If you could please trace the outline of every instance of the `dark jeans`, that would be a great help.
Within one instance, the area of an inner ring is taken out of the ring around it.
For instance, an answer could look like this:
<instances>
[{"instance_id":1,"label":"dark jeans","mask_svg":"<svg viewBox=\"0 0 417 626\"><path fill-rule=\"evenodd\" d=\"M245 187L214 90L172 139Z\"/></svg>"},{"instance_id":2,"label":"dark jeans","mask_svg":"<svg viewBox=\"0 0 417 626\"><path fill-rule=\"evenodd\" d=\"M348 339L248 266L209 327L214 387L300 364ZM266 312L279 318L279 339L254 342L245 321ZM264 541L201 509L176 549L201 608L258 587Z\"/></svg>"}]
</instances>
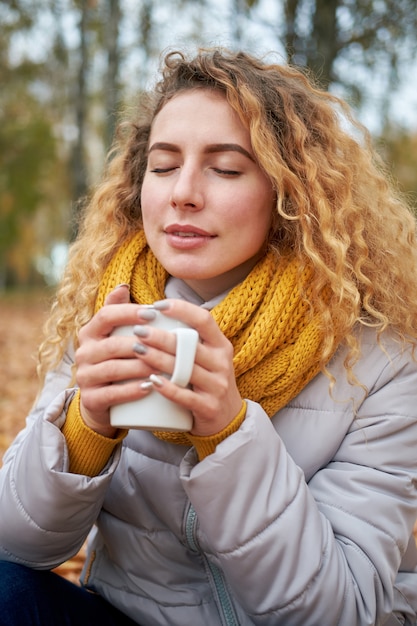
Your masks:
<instances>
[{"instance_id":1,"label":"dark jeans","mask_svg":"<svg viewBox=\"0 0 417 626\"><path fill-rule=\"evenodd\" d=\"M0 561L0 626L137 626L137 624L98 595L92 593L66 580L53 572L35 570L16 564Z\"/></svg>"}]
</instances>

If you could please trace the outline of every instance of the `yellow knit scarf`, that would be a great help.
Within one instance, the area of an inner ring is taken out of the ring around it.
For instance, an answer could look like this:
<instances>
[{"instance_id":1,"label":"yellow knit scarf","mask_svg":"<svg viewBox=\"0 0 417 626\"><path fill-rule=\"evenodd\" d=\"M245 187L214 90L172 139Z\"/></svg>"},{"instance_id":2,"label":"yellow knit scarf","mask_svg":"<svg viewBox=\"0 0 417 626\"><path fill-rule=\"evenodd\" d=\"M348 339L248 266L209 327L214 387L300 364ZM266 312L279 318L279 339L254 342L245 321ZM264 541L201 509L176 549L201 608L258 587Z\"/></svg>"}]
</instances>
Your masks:
<instances>
[{"instance_id":1,"label":"yellow knit scarf","mask_svg":"<svg viewBox=\"0 0 417 626\"><path fill-rule=\"evenodd\" d=\"M320 316L313 313L301 294L300 285L306 297L310 296L311 269L307 267L300 272L298 260L284 258L277 261L276 253L270 252L261 259L243 282L234 287L229 293L211 312L219 327L234 346L234 365L238 388L242 397L259 402L270 417L299 393L302 389L320 370L319 358L323 332ZM164 289L168 275L147 245L144 234L141 230L137 235L122 245L109 264L100 285L96 303L96 310L103 306L106 295L120 283L130 283L131 295L137 303L148 304L164 298ZM190 444L182 433L158 433L158 437L180 444Z\"/></svg>"}]
</instances>

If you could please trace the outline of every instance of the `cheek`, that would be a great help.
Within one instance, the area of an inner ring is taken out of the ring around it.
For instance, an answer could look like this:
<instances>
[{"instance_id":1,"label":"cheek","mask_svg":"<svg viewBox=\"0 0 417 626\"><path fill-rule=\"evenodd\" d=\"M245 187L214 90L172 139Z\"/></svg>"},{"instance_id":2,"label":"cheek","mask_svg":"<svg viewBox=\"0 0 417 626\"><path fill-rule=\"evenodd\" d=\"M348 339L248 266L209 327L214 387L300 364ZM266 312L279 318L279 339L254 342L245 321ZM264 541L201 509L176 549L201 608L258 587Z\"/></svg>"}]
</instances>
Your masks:
<instances>
[{"instance_id":1,"label":"cheek","mask_svg":"<svg viewBox=\"0 0 417 626\"><path fill-rule=\"evenodd\" d=\"M170 191L167 185L160 181L160 184L153 182L155 181L147 182L145 178L142 186L141 197L142 207L146 206L148 210L154 210L157 208L165 208L169 202L170 196Z\"/></svg>"},{"instance_id":2,"label":"cheek","mask_svg":"<svg viewBox=\"0 0 417 626\"><path fill-rule=\"evenodd\" d=\"M149 223L155 213L159 211L159 208L161 203L158 197L157 190L153 186L144 184L141 191L141 205L143 221Z\"/></svg>"},{"instance_id":3,"label":"cheek","mask_svg":"<svg viewBox=\"0 0 417 626\"><path fill-rule=\"evenodd\" d=\"M273 195L261 189L258 193L253 190L241 198L241 204L237 203L238 208L237 219L241 224L254 228L252 229L257 232L264 230L268 231L272 218L273 210L275 205L275 201Z\"/></svg>"},{"instance_id":4,"label":"cheek","mask_svg":"<svg viewBox=\"0 0 417 626\"><path fill-rule=\"evenodd\" d=\"M151 188L147 181L146 175L145 177L142 184L141 193L141 201L142 209L147 205L152 194L151 193Z\"/></svg>"},{"instance_id":5,"label":"cheek","mask_svg":"<svg viewBox=\"0 0 417 626\"><path fill-rule=\"evenodd\" d=\"M152 217L152 207L156 204L153 200L151 195L147 193L145 189L142 189L141 198L141 202L142 222L145 232L146 236L150 235L151 231L151 227L154 221Z\"/></svg>"}]
</instances>

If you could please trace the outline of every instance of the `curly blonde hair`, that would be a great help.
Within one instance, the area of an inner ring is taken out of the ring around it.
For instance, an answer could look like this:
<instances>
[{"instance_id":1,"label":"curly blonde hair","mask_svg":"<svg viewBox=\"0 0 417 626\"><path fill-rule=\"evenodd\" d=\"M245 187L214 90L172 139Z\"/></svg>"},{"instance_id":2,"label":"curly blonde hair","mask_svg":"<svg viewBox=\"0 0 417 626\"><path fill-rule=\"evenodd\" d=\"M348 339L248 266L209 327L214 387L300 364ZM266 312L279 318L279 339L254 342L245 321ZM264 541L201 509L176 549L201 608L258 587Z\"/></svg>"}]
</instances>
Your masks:
<instances>
[{"instance_id":1,"label":"curly blonde hair","mask_svg":"<svg viewBox=\"0 0 417 626\"><path fill-rule=\"evenodd\" d=\"M167 101L184 90L209 89L222 92L249 130L254 154L276 190L277 201L268 243L281 252L294 254L314 267L313 292L319 294L326 283L330 288L330 301L322 307L327 329L323 346L323 366L333 345L334 319L342 330L349 350L345 366L349 370L360 355L359 344L353 329L358 324L375 326L379 334L389 327L401 342L414 344L417 337L417 253L414 217L406 202L391 183L382 163L373 149L368 131L352 118L348 105L336 97L316 87L312 80L295 68L265 62L246 53L215 49L200 49L190 60L182 52L170 52L164 58L161 78L152 93L140 96L135 118L122 124L111 153L104 179L93 195L84 213L77 240L71 247L69 261L45 330L45 340L39 349L41 375L60 361L69 340L77 341L78 330L92 317L98 288L106 266L117 248L141 226L141 187L147 163L147 150L152 121Z\"/></svg>"}]
</instances>

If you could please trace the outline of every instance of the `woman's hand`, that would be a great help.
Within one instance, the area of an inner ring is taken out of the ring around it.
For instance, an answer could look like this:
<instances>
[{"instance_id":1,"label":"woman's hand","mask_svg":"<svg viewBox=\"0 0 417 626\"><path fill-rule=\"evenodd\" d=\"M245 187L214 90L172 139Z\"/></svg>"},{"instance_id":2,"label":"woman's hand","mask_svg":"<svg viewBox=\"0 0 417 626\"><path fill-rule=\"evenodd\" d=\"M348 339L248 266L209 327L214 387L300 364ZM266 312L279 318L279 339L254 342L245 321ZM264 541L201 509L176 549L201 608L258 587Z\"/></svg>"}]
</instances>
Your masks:
<instances>
[{"instance_id":1,"label":"woman's hand","mask_svg":"<svg viewBox=\"0 0 417 626\"><path fill-rule=\"evenodd\" d=\"M148 394L149 390L142 387L139 379L145 379L155 371L143 360L138 358L134 350L136 342L134 337L110 337L111 332L118 326L143 324L147 321L139 316L146 309L130 302L128 285L121 285L108 295L105 304L79 332L79 347L76 352L75 359L77 369L76 380L80 390L80 405L82 418L87 425L101 435L113 437L117 429L110 425L109 407L119 403L137 399Z\"/></svg>"},{"instance_id":2,"label":"woman's hand","mask_svg":"<svg viewBox=\"0 0 417 626\"><path fill-rule=\"evenodd\" d=\"M172 383L164 377L152 377L154 388L161 394L191 411L195 420L191 433L200 436L208 436L220 432L231 422L241 409L242 400L237 387L233 364L233 347L229 340L225 337L208 311L185 301L171 299L156 303L155 308L162 311L164 315L178 319L197 330L200 338L196 354L195 362L190 382L191 388L182 388ZM149 326L142 328L138 335L143 354L138 354L138 359L151 370L159 372L173 373L175 359L176 339L174 334Z\"/></svg>"}]
</instances>

